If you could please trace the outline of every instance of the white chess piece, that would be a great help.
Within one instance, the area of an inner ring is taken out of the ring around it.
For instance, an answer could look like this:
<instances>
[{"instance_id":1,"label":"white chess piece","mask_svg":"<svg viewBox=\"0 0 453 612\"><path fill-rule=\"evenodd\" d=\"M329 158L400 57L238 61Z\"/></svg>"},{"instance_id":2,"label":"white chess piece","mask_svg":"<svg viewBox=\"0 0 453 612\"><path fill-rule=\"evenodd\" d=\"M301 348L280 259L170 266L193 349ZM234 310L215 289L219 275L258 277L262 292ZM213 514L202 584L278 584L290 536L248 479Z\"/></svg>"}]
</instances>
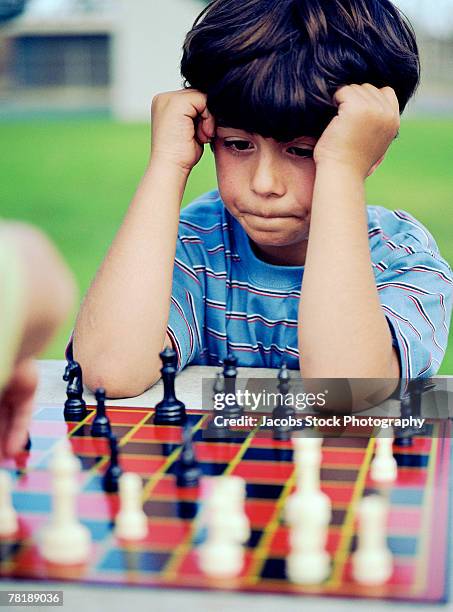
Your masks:
<instances>
[{"instance_id":1,"label":"white chess piece","mask_svg":"<svg viewBox=\"0 0 453 612\"><path fill-rule=\"evenodd\" d=\"M89 530L77 520L76 513L77 474L80 470L80 463L76 457L69 458L68 454L60 449L56 450L55 456L65 457L69 461L65 466L68 473L59 472L58 467L52 483L53 491L53 505L50 523L41 532L40 551L44 559L52 563L66 565L75 565L85 563L89 558L91 550L91 536ZM53 466L57 466L57 461L54 457Z\"/></svg>"},{"instance_id":2,"label":"white chess piece","mask_svg":"<svg viewBox=\"0 0 453 612\"><path fill-rule=\"evenodd\" d=\"M115 535L120 538L132 541L144 539L148 532L148 522L147 517L143 510L142 503L142 482L139 475L134 473L125 473L120 476L119 484L120 510L116 517L115 524Z\"/></svg>"},{"instance_id":3,"label":"white chess piece","mask_svg":"<svg viewBox=\"0 0 453 612\"><path fill-rule=\"evenodd\" d=\"M299 584L318 584L324 581L330 573L331 569L331 557L325 549L328 532L328 524L319 516L315 512L290 528L290 543L291 551L287 557L286 562L286 570L289 581Z\"/></svg>"},{"instance_id":4,"label":"white chess piece","mask_svg":"<svg viewBox=\"0 0 453 612\"><path fill-rule=\"evenodd\" d=\"M79 459L74 455L69 441L65 438L56 445L56 446L49 464L49 468L53 478L63 478L67 476L74 477L79 473L81 468Z\"/></svg>"},{"instance_id":5,"label":"white chess piece","mask_svg":"<svg viewBox=\"0 0 453 612\"><path fill-rule=\"evenodd\" d=\"M287 500L285 507L285 517L288 524L295 525L316 513L322 524L329 524L331 517L331 500L320 488L320 469L322 457L321 447L322 438L293 438L295 468L296 472L296 490Z\"/></svg>"},{"instance_id":6,"label":"white chess piece","mask_svg":"<svg viewBox=\"0 0 453 612\"><path fill-rule=\"evenodd\" d=\"M18 530L18 522L17 515L13 506L12 499L12 480L10 474L4 470L0 470L0 537L9 537L14 535Z\"/></svg>"},{"instance_id":7,"label":"white chess piece","mask_svg":"<svg viewBox=\"0 0 453 612\"><path fill-rule=\"evenodd\" d=\"M237 576L242 570L244 563L244 550L242 545L250 538L250 527L248 518L244 510L246 492L244 479L234 476L220 476L205 481L209 488L209 492L205 500L201 516L201 521L207 529L207 540L197 550L200 570L208 576L218 578L231 578Z\"/></svg>"},{"instance_id":8,"label":"white chess piece","mask_svg":"<svg viewBox=\"0 0 453 612\"><path fill-rule=\"evenodd\" d=\"M199 566L203 573L211 577L220 578L231 578L237 576L242 570L244 563L244 551L242 546L234 541L230 541L224 534L223 536L210 538L203 544L197 550Z\"/></svg>"},{"instance_id":9,"label":"white chess piece","mask_svg":"<svg viewBox=\"0 0 453 612\"><path fill-rule=\"evenodd\" d=\"M388 430L381 430L380 434L376 439L376 447L375 456L370 467L370 474L372 479L377 482L393 482L397 479L398 467L392 451L394 437L392 436L393 431L390 429Z\"/></svg>"},{"instance_id":10,"label":"white chess piece","mask_svg":"<svg viewBox=\"0 0 453 612\"><path fill-rule=\"evenodd\" d=\"M205 500L202 512L201 520L210 531L229 533L232 539L237 542L243 543L247 542L250 537L250 525L249 520L244 510L245 496L246 495L244 479L236 476L221 476L210 479L211 489L209 496Z\"/></svg>"},{"instance_id":11,"label":"white chess piece","mask_svg":"<svg viewBox=\"0 0 453 612\"><path fill-rule=\"evenodd\" d=\"M358 546L352 557L352 569L353 577L358 583L371 586L385 584L390 578L393 572L393 558L386 542L386 527L388 511L388 502L382 497L378 495L371 495L362 499L358 511L359 524L358 529Z\"/></svg>"}]
</instances>

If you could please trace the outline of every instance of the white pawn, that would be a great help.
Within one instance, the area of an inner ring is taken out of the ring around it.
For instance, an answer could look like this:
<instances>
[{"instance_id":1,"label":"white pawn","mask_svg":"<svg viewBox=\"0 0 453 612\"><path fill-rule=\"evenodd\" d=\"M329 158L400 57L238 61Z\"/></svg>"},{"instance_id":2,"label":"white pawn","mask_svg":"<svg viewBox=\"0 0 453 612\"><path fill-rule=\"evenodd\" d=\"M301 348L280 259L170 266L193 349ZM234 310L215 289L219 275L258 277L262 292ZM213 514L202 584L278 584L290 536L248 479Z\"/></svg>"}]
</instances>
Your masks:
<instances>
[{"instance_id":1,"label":"white pawn","mask_svg":"<svg viewBox=\"0 0 453 612\"><path fill-rule=\"evenodd\" d=\"M147 517L143 510L142 503L142 482L140 476L134 473L125 473L120 476L119 484L120 510L116 517L115 524L115 535L120 538L132 541L144 539L147 535L148 531L148 522Z\"/></svg>"},{"instance_id":2,"label":"white pawn","mask_svg":"<svg viewBox=\"0 0 453 612\"><path fill-rule=\"evenodd\" d=\"M234 541L230 541L222 536L210 538L198 548L198 561L201 571L208 576L218 578L232 578L240 574L244 564L244 551L242 546Z\"/></svg>"},{"instance_id":3,"label":"white pawn","mask_svg":"<svg viewBox=\"0 0 453 612\"><path fill-rule=\"evenodd\" d=\"M206 499L202 514L202 519L209 532L213 531L226 533L234 541L243 543L247 542L250 537L250 525L249 520L244 510L244 506L246 493L244 479L236 476L220 476L212 479L212 490L210 494Z\"/></svg>"},{"instance_id":4,"label":"white pawn","mask_svg":"<svg viewBox=\"0 0 453 612\"><path fill-rule=\"evenodd\" d=\"M393 443L393 432L391 429L388 431L381 430L380 434L376 439L376 447L375 456L370 467L370 474L372 479L377 482L393 482L396 480L397 476L398 467L392 451Z\"/></svg>"},{"instance_id":5,"label":"white pawn","mask_svg":"<svg viewBox=\"0 0 453 612\"><path fill-rule=\"evenodd\" d=\"M42 530L40 549L43 558L52 563L64 565L76 565L84 563L89 559L91 551L91 536L89 530L76 519L75 510L75 499L77 488L75 479L71 477L61 477L54 480L53 485L53 510L50 523Z\"/></svg>"},{"instance_id":6,"label":"white pawn","mask_svg":"<svg viewBox=\"0 0 453 612\"><path fill-rule=\"evenodd\" d=\"M80 461L73 453L72 448L69 441L65 438L58 443L53 453L52 458L49 464L49 468L54 480L57 478L74 477L80 472Z\"/></svg>"},{"instance_id":7,"label":"white pawn","mask_svg":"<svg viewBox=\"0 0 453 612\"><path fill-rule=\"evenodd\" d=\"M16 513L12 503L12 480L10 475L7 471L0 470L0 537L9 537L14 535L18 530L18 521Z\"/></svg>"},{"instance_id":8,"label":"white pawn","mask_svg":"<svg viewBox=\"0 0 453 612\"><path fill-rule=\"evenodd\" d=\"M378 495L370 495L361 500L358 513L359 520L358 531L358 546L352 557L352 573L354 578L358 583L371 586L385 584L390 578L393 572L393 558L386 542L386 527L388 511L388 502L382 497Z\"/></svg>"}]
</instances>

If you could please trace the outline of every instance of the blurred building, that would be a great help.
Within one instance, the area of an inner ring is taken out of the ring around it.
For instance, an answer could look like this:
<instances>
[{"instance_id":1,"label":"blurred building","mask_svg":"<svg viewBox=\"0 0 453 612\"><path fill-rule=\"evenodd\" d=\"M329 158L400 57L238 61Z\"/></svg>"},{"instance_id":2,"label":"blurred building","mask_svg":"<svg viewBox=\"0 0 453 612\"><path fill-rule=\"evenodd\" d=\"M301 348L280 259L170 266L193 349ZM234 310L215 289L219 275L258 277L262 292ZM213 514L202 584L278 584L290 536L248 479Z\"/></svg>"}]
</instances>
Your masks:
<instances>
[{"instance_id":1,"label":"blurred building","mask_svg":"<svg viewBox=\"0 0 453 612\"><path fill-rule=\"evenodd\" d=\"M99 110L112 113L121 120L148 120L151 99L155 93L181 87L179 68L182 43L195 18L206 4L206 0L28 0L27 9L23 16L0 28L0 112L18 113L39 110L58 111L64 109L72 111ZM404 8L412 8L420 45L423 69L422 87L410 108L415 111L440 112L453 112L453 20L447 28L447 12L441 21L442 30L438 30L434 19L429 22L413 8L427 6L425 0L395 0Z\"/></svg>"},{"instance_id":2,"label":"blurred building","mask_svg":"<svg viewBox=\"0 0 453 612\"><path fill-rule=\"evenodd\" d=\"M30 0L27 9L23 16L0 28L0 111L25 112L32 110L110 110L119 118L129 120L143 120L148 118L151 99L156 92L180 88L179 64L184 36L205 4L203 0Z\"/></svg>"}]
</instances>

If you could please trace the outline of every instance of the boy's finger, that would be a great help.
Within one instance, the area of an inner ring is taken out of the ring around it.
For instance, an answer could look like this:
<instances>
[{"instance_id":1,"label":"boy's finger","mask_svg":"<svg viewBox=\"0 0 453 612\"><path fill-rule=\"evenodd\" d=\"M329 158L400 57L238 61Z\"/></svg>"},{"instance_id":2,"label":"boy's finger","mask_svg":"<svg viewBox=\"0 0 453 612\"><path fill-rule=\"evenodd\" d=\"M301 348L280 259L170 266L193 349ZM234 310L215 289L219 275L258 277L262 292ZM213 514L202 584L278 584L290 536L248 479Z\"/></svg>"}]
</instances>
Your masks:
<instances>
[{"instance_id":1,"label":"boy's finger","mask_svg":"<svg viewBox=\"0 0 453 612\"><path fill-rule=\"evenodd\" d=\"M381 88L380 91L387 101L392 107L395 111L400 112L399 100L394 89L388 86L387 87Z\"/></svg>"},{"instance_id":2,"label":"boy's finger","mask_svg":"<svg viewBox=\"0 0 453 612\"><path fill-rule=\"evenodd\" d=\"M368 83L361 85L365 91L366 89L367 94L385 111L387 104L387 100L382 95L381 90L372 85Z\"/></svg>"}]
</instances>

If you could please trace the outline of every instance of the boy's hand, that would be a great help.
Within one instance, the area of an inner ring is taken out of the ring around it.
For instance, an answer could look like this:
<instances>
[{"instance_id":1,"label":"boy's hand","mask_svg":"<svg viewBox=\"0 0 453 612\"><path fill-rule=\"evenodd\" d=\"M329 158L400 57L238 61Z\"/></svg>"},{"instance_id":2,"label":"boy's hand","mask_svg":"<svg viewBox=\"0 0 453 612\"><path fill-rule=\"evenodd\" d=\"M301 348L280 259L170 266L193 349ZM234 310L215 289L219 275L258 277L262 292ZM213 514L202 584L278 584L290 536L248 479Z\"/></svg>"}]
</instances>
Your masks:
<instances>
[{"instance_id":1,"label":"boy's hand","mask_svg":"<svg viewBox=\"0 0 453 612\"><path fill-rule=\"evenodd\" d=\"M370 84L358 85L354 84L339 88L334 96L334 100L338 107L338 113L324 131L315 148L314 159L317 164L327 161L336 162L351 168L358 173L365 179L377 162L383 157L398 131L400 125L399 104L394 90L389 87L379 89Z\"/></svg>"},{"instance_id":2,"label":"boy's hand","mask_svg":"<svg viewBox=\"0 0 453 612\"><path fill-rule=\"evenodd\" d=\"M0 398L0 460L6 457L12 457L23 449L27 441L28 430L31 419L34 399L38 381L36 365L32 359L28 358L16 364L12 374Z\"/></svg>"},{"instance_id":3,"label":"boy's hand","mask_svg":"<svg viewBox=\"0 0 453 612\"><path fill-rule=\"evenodd\" d=\"M162 160L174 164L189 173L203 155L203 145L208 143L214 135L215 128L214 119L207 108L206 95L194 89L184 89L178 91L159 94L154 97L152 104L152 145L151 160Z\"/></svg>"}]
</instances>

